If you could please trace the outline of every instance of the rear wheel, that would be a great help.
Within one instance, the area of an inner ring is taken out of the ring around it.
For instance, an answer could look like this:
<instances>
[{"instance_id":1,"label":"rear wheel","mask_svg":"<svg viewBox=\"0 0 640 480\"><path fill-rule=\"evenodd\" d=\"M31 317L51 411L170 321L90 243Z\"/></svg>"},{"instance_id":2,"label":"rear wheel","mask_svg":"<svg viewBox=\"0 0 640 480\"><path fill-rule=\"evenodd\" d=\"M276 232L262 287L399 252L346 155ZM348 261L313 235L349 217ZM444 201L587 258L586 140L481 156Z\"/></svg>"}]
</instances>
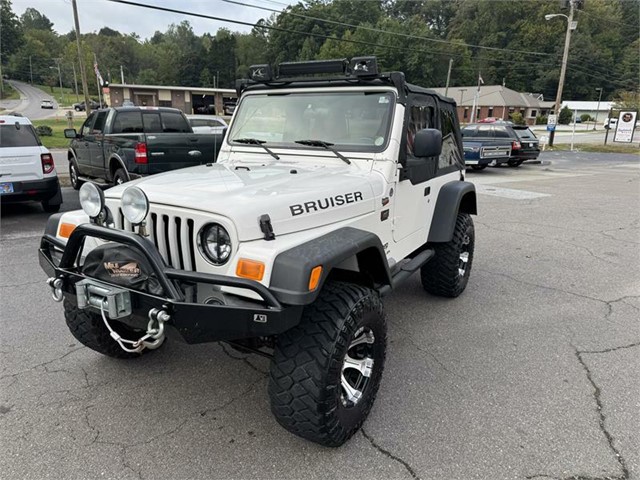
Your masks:
<instances>
[{"instance_id":1,"label":"rear wheel","mask_svg":"<svg viewBox=\"0 0 640 480\"><path fill-rule=\"evenodd\" d=\"M61 204L52 204L48 202L50 201L42 201L41 203L43 210L47 213L55 213L59 211L61 207Z\"/></svg>"},{"instance_id":2,"label":"rear wheel","mask_svg":"<svg viewBox=\"0 0 640 480\"><path fill-rule=\"evenodd\" d=\"M325 446L337 447L347 441L361 426L370 412L378 390L384 365L386 346L386 325L381 301L377 293L370 289L349 283L333 282L325 285L317 300L305 308L300 325L278 336L270 371L269 391L272 412L279 423L292 433Z\"/></svg>"},{"instance_id":3,"label":"rear wheel","mask_svg":"<svg viewBox=\"0 0 640 480\"><path fill-rule=\"evenodd\" d=\"M75 159L69 159L69 173L71 186L76 190L79 190L83 183L79 178L79 170Z\"/></svg>"},{"instance_id":4,"label":"rear wheel","mask_svg":"<svg viewBox=\"0 0 640 480\"><path fill-rule=\"evenodd\" d=\"M445 297L456 297L462 293L466 287L472 266L474 247L474 227L471 215L464 213L459 213L457 217L452 240L448 242L434 245L435 256L421 268L421 279L423 287L426 291L432 294Z\"/></svg>"},{"instance_id":5,"label":"rear wheel","mask_svg":"<svg viewBox=\"0 0 640 480\"><path fill-rule=\"evenodd\" d=\"M523 160L509 160L508 163L509 166L512 167L519 167L523 162Z\"/></svg>"},{"instance_id":6,"label":"rear wheel","mask_svg":"<svg viewBox=\"0 0 640 480\"><path fill-rule=\"evenodd\" d=\"M122 168L120 168L115 171L113 178L113 183L115 186L120 185L129 181L129 178L126 171Z\"/></svg>"},{"instance_id":7,"label":"rear wheel","mask_svg":"<svg viewBox=\"0 0 640 480\"><path fill-rule=\"evenodd\" d=\"M475 170L479 171L484 169L488 166L486 164L484 165L473 165L471 166L473 170Z\"/></svg>"}]
</instances>

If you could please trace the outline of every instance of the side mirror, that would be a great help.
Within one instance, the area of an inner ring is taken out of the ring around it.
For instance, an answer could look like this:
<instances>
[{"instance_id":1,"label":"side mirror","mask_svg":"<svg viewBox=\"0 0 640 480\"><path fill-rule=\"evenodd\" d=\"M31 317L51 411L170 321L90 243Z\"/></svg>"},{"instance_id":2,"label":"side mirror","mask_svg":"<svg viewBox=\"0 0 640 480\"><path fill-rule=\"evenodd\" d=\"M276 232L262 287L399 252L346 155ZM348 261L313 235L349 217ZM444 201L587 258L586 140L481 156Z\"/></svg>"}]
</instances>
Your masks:
<instances>
[{"instance_id":1,"label":"side mirror","mask_svg":"<svg viewBox=\"0 0 640 480\"><path fill-rule=\"evenodd\" d=\"M64 129L64 134L65 138L74 139L74 138L78 138L78 135L75 129Z\"/></svg>"},{"instance_id":2,"label":"side mirror","mask_svg":"<svg viewBox=\"0 0 640 480\"><path fill-rule=\"evenodd\" d=\"M415 157L432 157L439 156L442 151L442 135L441 131L437 129L427 128L428 129L423 129L417 132L414 139L414 145L413 149Z\"/></svg>"}]
</instances>

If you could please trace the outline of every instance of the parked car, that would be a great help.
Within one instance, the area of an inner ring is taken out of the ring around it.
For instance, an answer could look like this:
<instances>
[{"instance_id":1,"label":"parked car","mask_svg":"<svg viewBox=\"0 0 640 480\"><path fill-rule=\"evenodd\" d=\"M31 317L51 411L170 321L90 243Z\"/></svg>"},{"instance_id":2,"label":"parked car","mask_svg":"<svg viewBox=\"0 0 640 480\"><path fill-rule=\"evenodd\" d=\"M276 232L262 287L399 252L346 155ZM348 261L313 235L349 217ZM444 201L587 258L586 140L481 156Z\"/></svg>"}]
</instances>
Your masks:
<instances>
[{"instance_id":1,"label":"parked car","mask_svg":"<svg viewBox=\"0 0 640 480\"><path fill-rule=\"evenodd\" d=\"M605 129L614 129L614 131L617 125L618 119L618 118L606 118L603 125Z\"/></svg>"},{"instance_id":2,"label":"parked car","mask_svg":"<svg viewBox=\"0 0 640 480\"><path fill-rule=\"evenodd\" d=\"M236 104L235 102L225 102L223 106L223 114L231 116L235 112Z\"/></svg>"},{"instance_id":3,"label":"parked car","mask_svg":"<svg viewBox=\"0 0 640 480\"><path fill-rule=\"evenodd\" d=\"M493 137L493 126L485 124L471 124L461 129L462 136L465 165L475 170L482 170L489 166L495 166L509 162L512 147L510 139L497 139Z\"/></svg>"},{"instance_id":4,"label":"parked car","mask_svg":"<svg viewBox=\"0 0 640 480\"><path fill-rule=\"evenodd\" d=\"M494 141L510 144L510 152L509 157L506 161L510 167L519 167L524 161L537 159L540 153L539 141L533 132L525 125L516 125L510 122L498 121L490 124L474 124L468 125L462 129L463 141L467 144L470 139L481 142L485 145L492 145ZM495 163L505 163L501 158Z\"/></svg>"},{"instance_id":5,"label":"parked car","mask_svg":"<svg viewBox=\"0 0 640 480\"><path fill-rule=\"evenodd\" d=\"M54 103L53 101L48 99L43 99L45 100L42 100L40 105L42 109L53 109L54 107Z\"/></svg>"},{"instance_id":6,"label":"parked car","mask_svg":"<svg viewBox=\"0 0 640 480\"><path fill-rule=\"evenodd\" d=\"M183 113L178 109L159 107L120 107L99 110L91 113L77 133L75 129L65 129L65 137L71 139L68 155L70 178L73 187L78 190L84 181L97 178L103 179L105 183L120 184L138 177L201 164L215 162L223 138L222 134L196 135L193 131Z\"/></svg>"},{"instance_id":7,"label":"parked car","mask_svg":"<svg viewBox=\"0 0 640 480\"><path fill-rule=\"evenodd\" d=\"M84 101L79 103L74 103L72 106L75 111L85 111L86 109L85 103ZM91 102L90 100L90 107L93 111L100 108L100 104L99 103L92 100Z\"/></svg>"},{"instance_id":8,"label":"parked car","mask_svg":"<svg viewBox=\"0 0 640 480\"><path fill-rule=\"evenodd\" d=\"M194 132L198 134L214 133L223 135L228 126L223 117L203 115L187 115L187 118Z\"/></svg>"},{"instance_id":9,"label":"parked car","mask_svg":"<svg viewBox=\"0 0 640 480\"><path fill-rule=\"evenodd\" d=\"M124 100L121 106L124 107L132 107L136 105L130 100Z\"/></svg>"},{"instance_id":10,"label":"parked car","mask_svg":"<svg viewBox=\"0 0 640 480\"><path fill-rule=\"evenodd\" d=\"M62 201L62 196L53 158L48 149L43 146L36 132L28 118L20 116L0 116L0 203L7 203L33 201L40 201L44 210L51 213L59 211Z\"/></svg>"}]
</instances>

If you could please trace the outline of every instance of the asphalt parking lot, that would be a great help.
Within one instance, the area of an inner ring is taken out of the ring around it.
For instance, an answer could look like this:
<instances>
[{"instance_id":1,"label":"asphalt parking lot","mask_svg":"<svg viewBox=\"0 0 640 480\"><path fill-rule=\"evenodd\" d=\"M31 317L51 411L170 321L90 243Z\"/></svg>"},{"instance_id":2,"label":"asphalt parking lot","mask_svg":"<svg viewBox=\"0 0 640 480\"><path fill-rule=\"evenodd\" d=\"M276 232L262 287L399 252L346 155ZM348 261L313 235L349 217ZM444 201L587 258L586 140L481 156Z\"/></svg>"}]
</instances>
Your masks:
<instances>
[{"instance_id":1,"label":"asphalt parking lot","mask_svg":"<svg viewBox=\"0 0 640 480\"><path fill-rule=\"evenodd\" d=\"M387 362L378 398L363 430L340 449L326 449L288 434L272 419L266 394L268 359L245 355L219 344L189 346L169 341L162 350L133 361L116 361L80 346L65 327L61 305L52 301L35 253L47 218L38 205L3 206L0 239L0 442L0 479L194 479L199 478L320 479L640 479L640 156L632 155L575 154L562 152L544 154L545 164L508 168L492 168L468 174L479 192L475 258L469 286L462 296L454 300L431 297L422 290L418 275L385 300L389 331ZM64 190L64 210L78 208L77 192Z\"/></svg>"}]
</instances>

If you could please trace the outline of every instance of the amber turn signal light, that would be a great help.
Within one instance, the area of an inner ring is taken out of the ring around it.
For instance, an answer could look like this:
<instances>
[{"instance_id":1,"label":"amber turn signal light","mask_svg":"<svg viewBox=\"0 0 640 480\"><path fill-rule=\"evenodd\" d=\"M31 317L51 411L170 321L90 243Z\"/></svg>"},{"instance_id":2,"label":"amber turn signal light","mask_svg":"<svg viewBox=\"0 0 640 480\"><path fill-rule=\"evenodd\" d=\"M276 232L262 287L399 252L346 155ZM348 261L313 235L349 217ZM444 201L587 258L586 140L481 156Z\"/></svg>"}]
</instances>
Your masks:
<instances>
[{"instance_id":1,"label":"amber turn signal light","mask_svg":"<svg viewBox=\"0 0 640 480\"><path fill-rule=\"evenodd\" d=\"M317 266L312 269L309 280L309 284L308 285L309 291L315 290L317 287L321 278L322 272L322 266Z\"/></svg>"},{"instance_id":2,"label":"amber turn signal light","mask_svg":"<svg viewBox=\"0 0 640 480\"><path fill-rule=\"evenodd\" d=\"M258 281L261 281L264 275L265 267L264 263L258 261L241 258L238 262L236 270L236 275L239 277L246 278Z\"/></svg>"},{"instance_id":3,"label":"amber turn signal light","mask_svg":"<svg viewBox=\"0 0 640 480\"><path fill-rule=\"evenodd\" d=\"M73 224L63 223L60 225L59 232L59 236L63 237L64 238L69 238L72 233L76 227L77 226Z\"/></svg>"}]
</instances>

